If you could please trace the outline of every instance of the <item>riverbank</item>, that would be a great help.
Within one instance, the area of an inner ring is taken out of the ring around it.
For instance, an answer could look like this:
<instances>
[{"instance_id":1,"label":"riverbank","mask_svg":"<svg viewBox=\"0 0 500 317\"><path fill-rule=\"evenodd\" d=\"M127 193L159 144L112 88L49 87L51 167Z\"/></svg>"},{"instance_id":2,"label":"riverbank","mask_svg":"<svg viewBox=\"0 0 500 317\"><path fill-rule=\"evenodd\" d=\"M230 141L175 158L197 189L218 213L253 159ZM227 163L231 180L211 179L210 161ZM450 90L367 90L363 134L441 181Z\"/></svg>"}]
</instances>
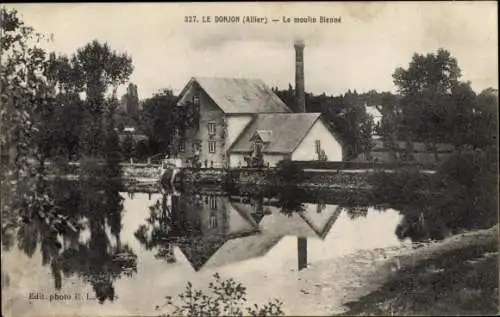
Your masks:
<instances>
[{"instance_id":1,"label":"riverbank","mask_svg":"<svg viewBox=\"0 0 500 317\"><path fill-rule=\"evenodd\" d=\"M494 315L498 315L498 225L490 229L466 233L451 237L441 242L431 244L391 259L389 263L399 263L399 269L392 274L386 275L385 281L376 291L370 292L356 300L346 303L347 310L341 315ZM383 265L380 272L383 276Z\"/></svg>"}]
</instances>

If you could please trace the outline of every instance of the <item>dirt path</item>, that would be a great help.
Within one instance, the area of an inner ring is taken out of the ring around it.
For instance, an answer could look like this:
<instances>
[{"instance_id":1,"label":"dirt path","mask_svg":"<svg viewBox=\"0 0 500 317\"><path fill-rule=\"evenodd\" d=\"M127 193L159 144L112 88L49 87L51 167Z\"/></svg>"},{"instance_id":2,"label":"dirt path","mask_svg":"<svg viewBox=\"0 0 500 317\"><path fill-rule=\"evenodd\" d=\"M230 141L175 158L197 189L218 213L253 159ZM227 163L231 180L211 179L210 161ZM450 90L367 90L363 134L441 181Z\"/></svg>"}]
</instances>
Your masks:
<instances>
[{"instance_id":1,"label":"dirt path","mask_svg":"<svg viewBox=\"0 0 500 317\"><path fill-rule=\"evenodd\" d=\"M441 242L433 243L414 250L409 250L389 259L376 270L376 277L365 281L371 285L370 292L363 291L363 295L347 303L346 315L443 315L496 314L498 310L498 226L485 230L481 230L453 236Z\"/></svg>"},{"instance_id":2,"label":"dirt path","mask_svg":"<svg viewBox=\"0 0 500 317\"><path fill-rule=\"evenodd\" d=\"M498 245L498 226L490 229L471 232L450 237L440 242L430 243L416 248L408 246L369 250L362 250L338 259L321 261L297 273L298 281L289 277L281 279L279 289L286 290L280 296L285 303L284 308L287 315L309 315L342 314L349 310L352 304L369 295L375 293L392 280L397 279L400 273L418 267L425 262L451 252L459 252L466 248L479 249ZM425 270L439 270L434 263ZM498 278L494 281L498 283Z\"/></svg>"}]
</instances>

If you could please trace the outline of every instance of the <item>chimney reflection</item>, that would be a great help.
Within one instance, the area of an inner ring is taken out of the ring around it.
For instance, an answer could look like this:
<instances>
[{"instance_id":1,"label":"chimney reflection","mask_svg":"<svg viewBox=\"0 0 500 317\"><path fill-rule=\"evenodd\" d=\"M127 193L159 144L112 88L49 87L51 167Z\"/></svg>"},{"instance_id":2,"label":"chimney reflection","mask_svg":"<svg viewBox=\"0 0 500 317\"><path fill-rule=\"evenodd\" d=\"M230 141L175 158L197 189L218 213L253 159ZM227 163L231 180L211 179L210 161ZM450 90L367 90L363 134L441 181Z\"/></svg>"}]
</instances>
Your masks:
<instances>
[{"instance_id":1,"label":"chimney reflection","mask_svg":"<svg viewBox=\"0 0 500 317\"><path fill-rule=\"evenodd\" d=\"M297 249L298 265L298 269L299 271L307 267L307 238L303 237L298 237L297 240Z\"/></svg>"}]
</instances>

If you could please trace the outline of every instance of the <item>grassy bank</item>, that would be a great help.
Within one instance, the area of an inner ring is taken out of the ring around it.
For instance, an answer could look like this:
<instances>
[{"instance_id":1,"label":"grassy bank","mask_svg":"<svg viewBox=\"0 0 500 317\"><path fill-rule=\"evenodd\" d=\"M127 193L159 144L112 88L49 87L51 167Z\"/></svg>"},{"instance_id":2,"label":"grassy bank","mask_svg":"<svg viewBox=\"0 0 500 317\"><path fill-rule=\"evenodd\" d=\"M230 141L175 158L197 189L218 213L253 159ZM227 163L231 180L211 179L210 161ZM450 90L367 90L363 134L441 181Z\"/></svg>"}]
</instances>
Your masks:
<instances>
[{"instance_id":1,"label":"grassy bank","mask_svg":"<svg viewBox=\"0 0 500 317\"><path fill-rule=\"evenodd\" d=\"M452 238L418 250L410 256L407 255L399 259L401 268L379 289L353 302L347 304L348 310L343 315L483 315L498 315L498 285L499 281L498 264L498 225L488 230L483 230L455 236Z\"/></svg>"}]
</instances>

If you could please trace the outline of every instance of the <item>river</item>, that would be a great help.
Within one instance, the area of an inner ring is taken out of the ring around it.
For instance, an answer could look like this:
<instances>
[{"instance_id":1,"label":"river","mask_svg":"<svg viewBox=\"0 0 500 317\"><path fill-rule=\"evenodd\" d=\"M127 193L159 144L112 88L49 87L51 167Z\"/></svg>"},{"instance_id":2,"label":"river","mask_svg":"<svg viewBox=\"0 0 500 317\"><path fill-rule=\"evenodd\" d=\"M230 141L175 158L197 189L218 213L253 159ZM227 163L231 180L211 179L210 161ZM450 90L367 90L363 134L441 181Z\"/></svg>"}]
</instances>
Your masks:
<instances>
[{"instance_id":1,"label":"river","mask_svg":"<svg viewBox=\"0 0 500 317\"><path fill-rule=\"evenodd\" d=\"M167 295L174 296L183 290L188 280L196 287L205 288L216 272L223 278L233 278L246 285L249 302L263 303L274 297L282 300L285 314L329 314L339 309L334 302L346 296L339 287L352 288L358 275L378 261L373 254L384 257L384 252L408 244L399 240L395 233L402 217L398 211L367 206L350 206L327 199L292 197L291 191L276 198L257 196L243 196L199 189L198 193L176 195L119 193L97 184L91 189L60 184L54 191L59 212L77 230L53 231L44 227L43 221L20 224L9 241L2 246L2 295L2 310L6 316L127 315L158 315L156 308L164 303Z\"/></svg>"}]
</instances>

